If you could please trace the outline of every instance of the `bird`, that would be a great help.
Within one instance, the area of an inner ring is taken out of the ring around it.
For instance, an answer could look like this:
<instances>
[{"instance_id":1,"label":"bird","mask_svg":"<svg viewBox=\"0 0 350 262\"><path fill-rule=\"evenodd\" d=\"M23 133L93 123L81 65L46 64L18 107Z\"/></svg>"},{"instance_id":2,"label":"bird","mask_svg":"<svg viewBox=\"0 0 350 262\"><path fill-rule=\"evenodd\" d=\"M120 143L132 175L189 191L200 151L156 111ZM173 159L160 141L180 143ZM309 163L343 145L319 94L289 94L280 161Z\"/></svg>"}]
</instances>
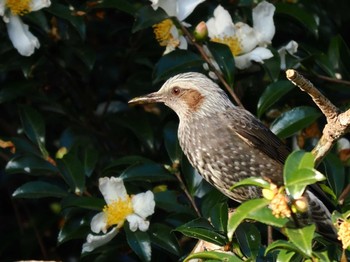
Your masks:
<instances>
[{"instance_id":1,"label":"bird","mask_svg":"<svg viewBox=\"0 0 350 262\"><path fill-rule=\"evenodd\" d=\"M223 89L216 83L204 74L196 72L188 72L176 75L168 79L157 92L152 93L131 99L128 104L163 103L174 111L179 117L178 134L179 144L191 164L203 178L229 198L240 203L251 199L260 198L262 193L260 188L253 186L239 187L233 190L230 189L234 184L246 178L253 177L260 177L279 186L283 186L283 168L285 160L292 151L265 125L251 113L242 107L233 104ZM312 190L307 189L305 194L309 204L310 215L321 233L332 236L336 233L331 220L331 215L328 209Z\"/></svg>"}]
</instances>

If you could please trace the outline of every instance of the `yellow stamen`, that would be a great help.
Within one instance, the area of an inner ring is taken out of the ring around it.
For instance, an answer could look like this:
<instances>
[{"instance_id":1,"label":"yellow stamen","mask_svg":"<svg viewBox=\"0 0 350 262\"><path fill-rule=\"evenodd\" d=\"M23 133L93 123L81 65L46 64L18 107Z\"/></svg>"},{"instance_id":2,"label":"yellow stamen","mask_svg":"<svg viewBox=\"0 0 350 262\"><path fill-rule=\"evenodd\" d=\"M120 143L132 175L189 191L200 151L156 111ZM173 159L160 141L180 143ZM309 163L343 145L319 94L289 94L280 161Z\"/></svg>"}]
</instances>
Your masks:
<instances>
[{"instance_id":1,"label":"yellow stamen","mask_svg":"<svg viewBox=\"0 0 350 262\"><path fill-rule=\"evenodd\" d=\"M120 199L111 203L103 208L103 212L105 212L107 219L107 227L109 227L113 225L117 225L118 228L122 227L124 223L127 216L133 213L133 209L130 196L127 196L124 200Z\"/></svg>"},{"instance_id":2,"label":"yellow stamen","mask_svg":"<svg viewBox=\"0 0 350 262\"><path fill-rule=\"evenodd\" d=\"M338 241L339 239L342 243L343 249L345 249L350 246L350 223L346 221L344 221L339 225L338 236Z\"/></svg>"},{"instance_id":3,"label":"yellow stamen","mask_svg":"<svg viewBox=\"0 0 350 262\"><path fill-rule=\"evenodd\" d=\"M222 38L216 37L211 38L211 41L219 43L226 44L230 49L233 55L236 56L242 53L242 49L241 44L238 38L233 36L226 36Z\"/></svg>"},{"instance_id":4,"label":"yellow stamen","mask_svg":"<svg viewBox=\"0 0 350 262\"><path fill-rule=\"evenodd\" d=\"M6 7L10 9L12 14L15 15L24 15L30 12L31 10L31 5L30 7L31 1L32 0L6 0Z\"/></svg>"},{"instance_id":5,"label":"yellow stamen","mask_svg":"<svg viewBox=\"0 0 350 262\"><path fill-rule=\"evenodd\" d=\"M170 19L166 19L163 21L153 26L154 30L155 36L161 47L162 46L166 46L170 45L175 47L179 46L180 43L178 39L175 39L173 35L171 33L171 29L173 25L174 25L172 20Z\"/></svg>"}]
</instances>

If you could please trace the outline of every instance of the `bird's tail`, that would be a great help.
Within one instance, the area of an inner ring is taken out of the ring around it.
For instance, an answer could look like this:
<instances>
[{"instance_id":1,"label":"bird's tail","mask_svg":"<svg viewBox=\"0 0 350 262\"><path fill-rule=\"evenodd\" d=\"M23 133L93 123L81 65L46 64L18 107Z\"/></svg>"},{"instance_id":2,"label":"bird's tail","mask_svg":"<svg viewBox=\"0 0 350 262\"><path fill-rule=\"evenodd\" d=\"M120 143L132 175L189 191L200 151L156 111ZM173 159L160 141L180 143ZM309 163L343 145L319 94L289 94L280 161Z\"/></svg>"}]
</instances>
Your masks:
<instances>
[{"instance_id":1,"label":"bird's tail","mask_svg":"<svg viewBox=\"0 0 350 262\"><path fill-rule=\"evenodd\" d=\"M316 231L322 235L330 239L335 240L337 239L337 232L332 222L331 215L330 211L328 209L322 201L313 193L309 190L305 190L305 196L307 197L309 205L309 214L313 221L316 225Z\"/></svg>"}]
</instances>

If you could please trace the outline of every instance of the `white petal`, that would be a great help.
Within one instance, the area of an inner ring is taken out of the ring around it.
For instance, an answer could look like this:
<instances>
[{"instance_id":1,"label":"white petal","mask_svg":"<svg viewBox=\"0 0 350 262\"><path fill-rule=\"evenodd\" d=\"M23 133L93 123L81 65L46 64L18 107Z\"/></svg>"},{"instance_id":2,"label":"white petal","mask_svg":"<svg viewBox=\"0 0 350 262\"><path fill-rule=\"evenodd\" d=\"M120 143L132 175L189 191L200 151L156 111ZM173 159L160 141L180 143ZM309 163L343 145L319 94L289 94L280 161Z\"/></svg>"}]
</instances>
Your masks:
<instances>
[{"instance_id":1,"label":"white petal","mask_svg":"<svg viewBox=\"0 0 350 262\"><path fill-rule=\"evenodd\" d=\"M194 10L199 4L205 1L206 0L177 0L179 1L174 1L172 2L177 2L177 12L176 17L181 21L185 20Z\"/></svg>"},{"instance_id":2,"label":"white petal","mask_svg":"<svg viewBox=\"0 0 350 262\"><path fill-rule=\"evenodd\" d=\"M272 52L268 49L261 47L257 47L252 51L246 54L238 56L235 57L235 64L237 68L242 69L248 68L248 67L252 65L251 61L254 61L259 63L263 63L263 60L269 59L269 58L273 57L273 56Z\"/></svg>"},{"instance_id":3,"label":"white petal","mask_svg":"<svg viewBox=\"0 0 350 262\"><path fill-rule=\"evenodd\" d=\"M38 40L34 35L29 32L28 25L24 24L18 16L9 15L9 22L5 25L7 25L8 34L11 41L14 46L21 55L25 56L29 56L33 54L35 49L40 47L40 44Z\"/></svg>"},{"instance_id":4,"label":"white petal","mask_svg":"<svg viewBox=\"0 0 350 262\"><path fill-rule=\"evenodd\" d=\"M97 235L89 234L85 243L83 244L82 253L89 252L90 252L99 247L107 243L111 240L117 235L118 231L116 227L114 227L114 228L107 233L108 234L101 235Z\"/></svg>"},{"instance_id":5,"label":"white petal","mask_svg":"<svg viewBox=\"0 0 350 262\"><path fill-rule=\"evenodd\" d=\"M187 39L186 41L185 37L181 36L180 37L179 39L180 43L178 47L180 49L187 50L188 46Z\"/></svg>"},{"instance_id":6,"label":"white petal","mask_svg":"<svg viewBox=\"0 0 350 262\"><path fill-rule=\"evenodd\" d=\"M281 47L278 51L280 58L281 61L280 66L281 70L285 70L286 68L286 52L287 52L292 55L296 52L297 52L298 45L297 42L296 42L292 40L285 46Z\"/></svg>"},{"instance_id":7,"label":"white petal","mask_svg":"<svg viewBox=\"0 0 350 262\"><path fill-rule=\"evenodd\" d=\"M150 222L145 220L139 216L135 214L132 214L126 217L126 218L129 223L130 230L133 232L134 232L138 229L144 232L148 230Z\"/></svg>"},{"instance_id":8,"label":"white petal","mask_svg":"<svg viewBox=\"0 0 350 262\"><path fill-rule=\"evenodd\" d=\"M291 40L285 47L285 49L288 53L292 55L297 52L298 47L298 43L293 40Z\"/></svg>"},{"instance_id":9,"label":"white petal","mask_svg":"<svg viewBox=\"0 0 350 262\"><path fill-rule=\"evenodd\" d=\"M177 12L176 8L176 1L170 0L159 0L157 1L152 1L152 6L154 10L157 10L159 6L160 7L170 16L176 16Z\"/></svg>"},{"instance_id":10,"label":"white petal","mask_svg":"<svg viewBox=\"0 0 350 262\"><path fill-rule=\"evenodd\" d=\"M3 16L5 12L5 0L0 0L0 16Z\"/></svg>"},{"instance_id":11,"label":"white petal","mask_svg":"<svg viewBox=\"0 0 350 262\"><path fill-rule=\"evenodd\" d=\"M104 233L106 233L107 229L107 222L106 224L107 219L105 213L103 212L99 212L101 213L96 214L92 219L90 224L92 232L96 233L100 233L101 231Z\"/></svg>"},{"instance_id":12,"label":"white petal","mask_svg":"<svg viewBox=\"0 0 350 262\"><path fill-rule=\"evenodd\" d=\"M237 22L234 27L235 29L237 38L239 39L242 50L241 53L247 53L254 49L259 43L255 30L252 28L247 24L241 22Z\"/></svg>"},{"instance_id":13,"label":"white petal","mask_svg":"<svg viewBox=\"0 0 350 262\"><path fill-rule=\"evenodd\" d=\"M114 201L116 201L119 199L125 199L127 195L127 193L122 179L118 177L113 177L109 178L107 177L103 177L99 179L99 188L107 204L109 204Z\"/></svg>"},{"instance_id":14,"label":"white petal","mask_svg":"<svg viewBox=\"0 0 350 262\"><path fill-rule=\"evenodd\" d=\"M214 17L211 18L206 22L208 30L208 35L210 38L217 37L231 36L235 35L234 26L232 19L228 11L224 9L221 5L219 5L215 8L214 13Z\"/></svg>"},{"instance_id":15,"label":"white petal","mask_svg":"<svg viewBox=\"0 0 350 262\"><path fill-rule=\"evenodd\" d=\"M32 0L31 3L31 11L35 11L39 10L43 8L49 7L51 4L50 0Z\"/></svg>"},{"instance_id":16,"label":"white petal","mask_svg":"<svg viewBox=\"0 0 350 262\"><path fill-rule=\"evenodd\" d=\"M132 202L133 208L135 213L141 217L145 219L147 217L153 214L155 206L154 195L151 191L148 191L144 193L140 193L134 196L133 195Z\"/></svg>"},{"instance_id":17,"label":"white petal","mask_svg":"<svg viewBox=\"0 0 350 262\"><path fill-rule=\"evenodd\" d=\"M258 39L261 46L264 46L271 43L271 41L275 33L275 27L273 19L273 17L275 10L275 6L265 1L264 1L260 3L253 9L253 27L257 34Z\"/></svg>"}]
</instances>

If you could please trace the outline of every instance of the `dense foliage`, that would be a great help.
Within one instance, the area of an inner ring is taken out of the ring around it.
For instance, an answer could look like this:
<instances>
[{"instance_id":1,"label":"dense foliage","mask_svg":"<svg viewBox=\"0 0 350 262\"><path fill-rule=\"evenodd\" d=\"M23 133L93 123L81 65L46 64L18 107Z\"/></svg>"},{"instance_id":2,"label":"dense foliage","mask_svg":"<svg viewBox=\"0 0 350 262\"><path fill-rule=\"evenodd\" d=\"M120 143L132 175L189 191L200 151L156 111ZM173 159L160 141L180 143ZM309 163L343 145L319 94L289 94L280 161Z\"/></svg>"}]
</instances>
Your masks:
<instances>
[{"instance_id":1,"label":"dense foliage","mask_svg":"<svg viewBox=\"0 0 350 262\"><path fill-rule=\"evenodd\" d=\"M127 101L136 96L156 91L166 79L180 72L196 71L208 74L203 57L198 48L187 38L188 47L163 54L166 46L160 46L155 36L153 27L169 16L161 7L154 11L150 1L105 0L99 1L56 1L46 8L24 14L21 18L41 44L30 56L22 56L8 37L7 23L0 20L0 199L0 260L45 259L95 261L180 261L188 257L199 238L231 252L221 253L211 250L192 256L210 260L241 261L245 259L252 261L312 261L340 261L342 254L342 244L317 235L314 224L301 228L286 228L287 218L275 218L268 207L269 202L266 198L256 199L241 205L228 199L199 176L184 157L177 141L177 115L163 105L128 106ZM293 40L299 45L296 53L285 52L286 68L295 68L315 84L335 105L344 110L350 107L350 40L348 32L350 3L346 0L331 1L279 0L271 2L276 8L273 18L276 30L271 43L267 47L274 56L260 63L254 62L244 70L235 67L235 60L228 46L210 41L203 37L195 43L200 46L208 46L226 83L236 93L244 107L256 115L293 149L303 149L293 153L288 159L284 175L286 188L293 193L303 191L306 185L320 181L322 188L337 211L333 222L347 221L347 212L350 208L350 195L339 205L339 198L349 182L349 148L334 148L318 167L324 178L314 167L311 151L321 134L325 121L323 115L308 96L286 80L279 50ZM112 240L90 252L81 253L87 236L91 231L90 220L103 209L106 203L99 189L99 179L103 177L119 177L123 179L126 190L131 197L150 190L154 195L155 206L154 213L146 218L150 222L148 230L133 230L126 220ZM229 11L234 23L241 21L252 26L252 9L261 1L243 0L201 2L186 19L187 29L191 35L196 25L212 17L214 9L220 4ZM307 170L307 181L293 181L300 169ZM245 183L270 188L267 182L253 179ZM275 241L269 245L267 225L273 225L272 237ZM238 211L228 218L228 211L238 207ZM181 21L174 19L175 24L180 28ZM0 1L0 10L7 1Z\"/></svg>"}]
</instances>

